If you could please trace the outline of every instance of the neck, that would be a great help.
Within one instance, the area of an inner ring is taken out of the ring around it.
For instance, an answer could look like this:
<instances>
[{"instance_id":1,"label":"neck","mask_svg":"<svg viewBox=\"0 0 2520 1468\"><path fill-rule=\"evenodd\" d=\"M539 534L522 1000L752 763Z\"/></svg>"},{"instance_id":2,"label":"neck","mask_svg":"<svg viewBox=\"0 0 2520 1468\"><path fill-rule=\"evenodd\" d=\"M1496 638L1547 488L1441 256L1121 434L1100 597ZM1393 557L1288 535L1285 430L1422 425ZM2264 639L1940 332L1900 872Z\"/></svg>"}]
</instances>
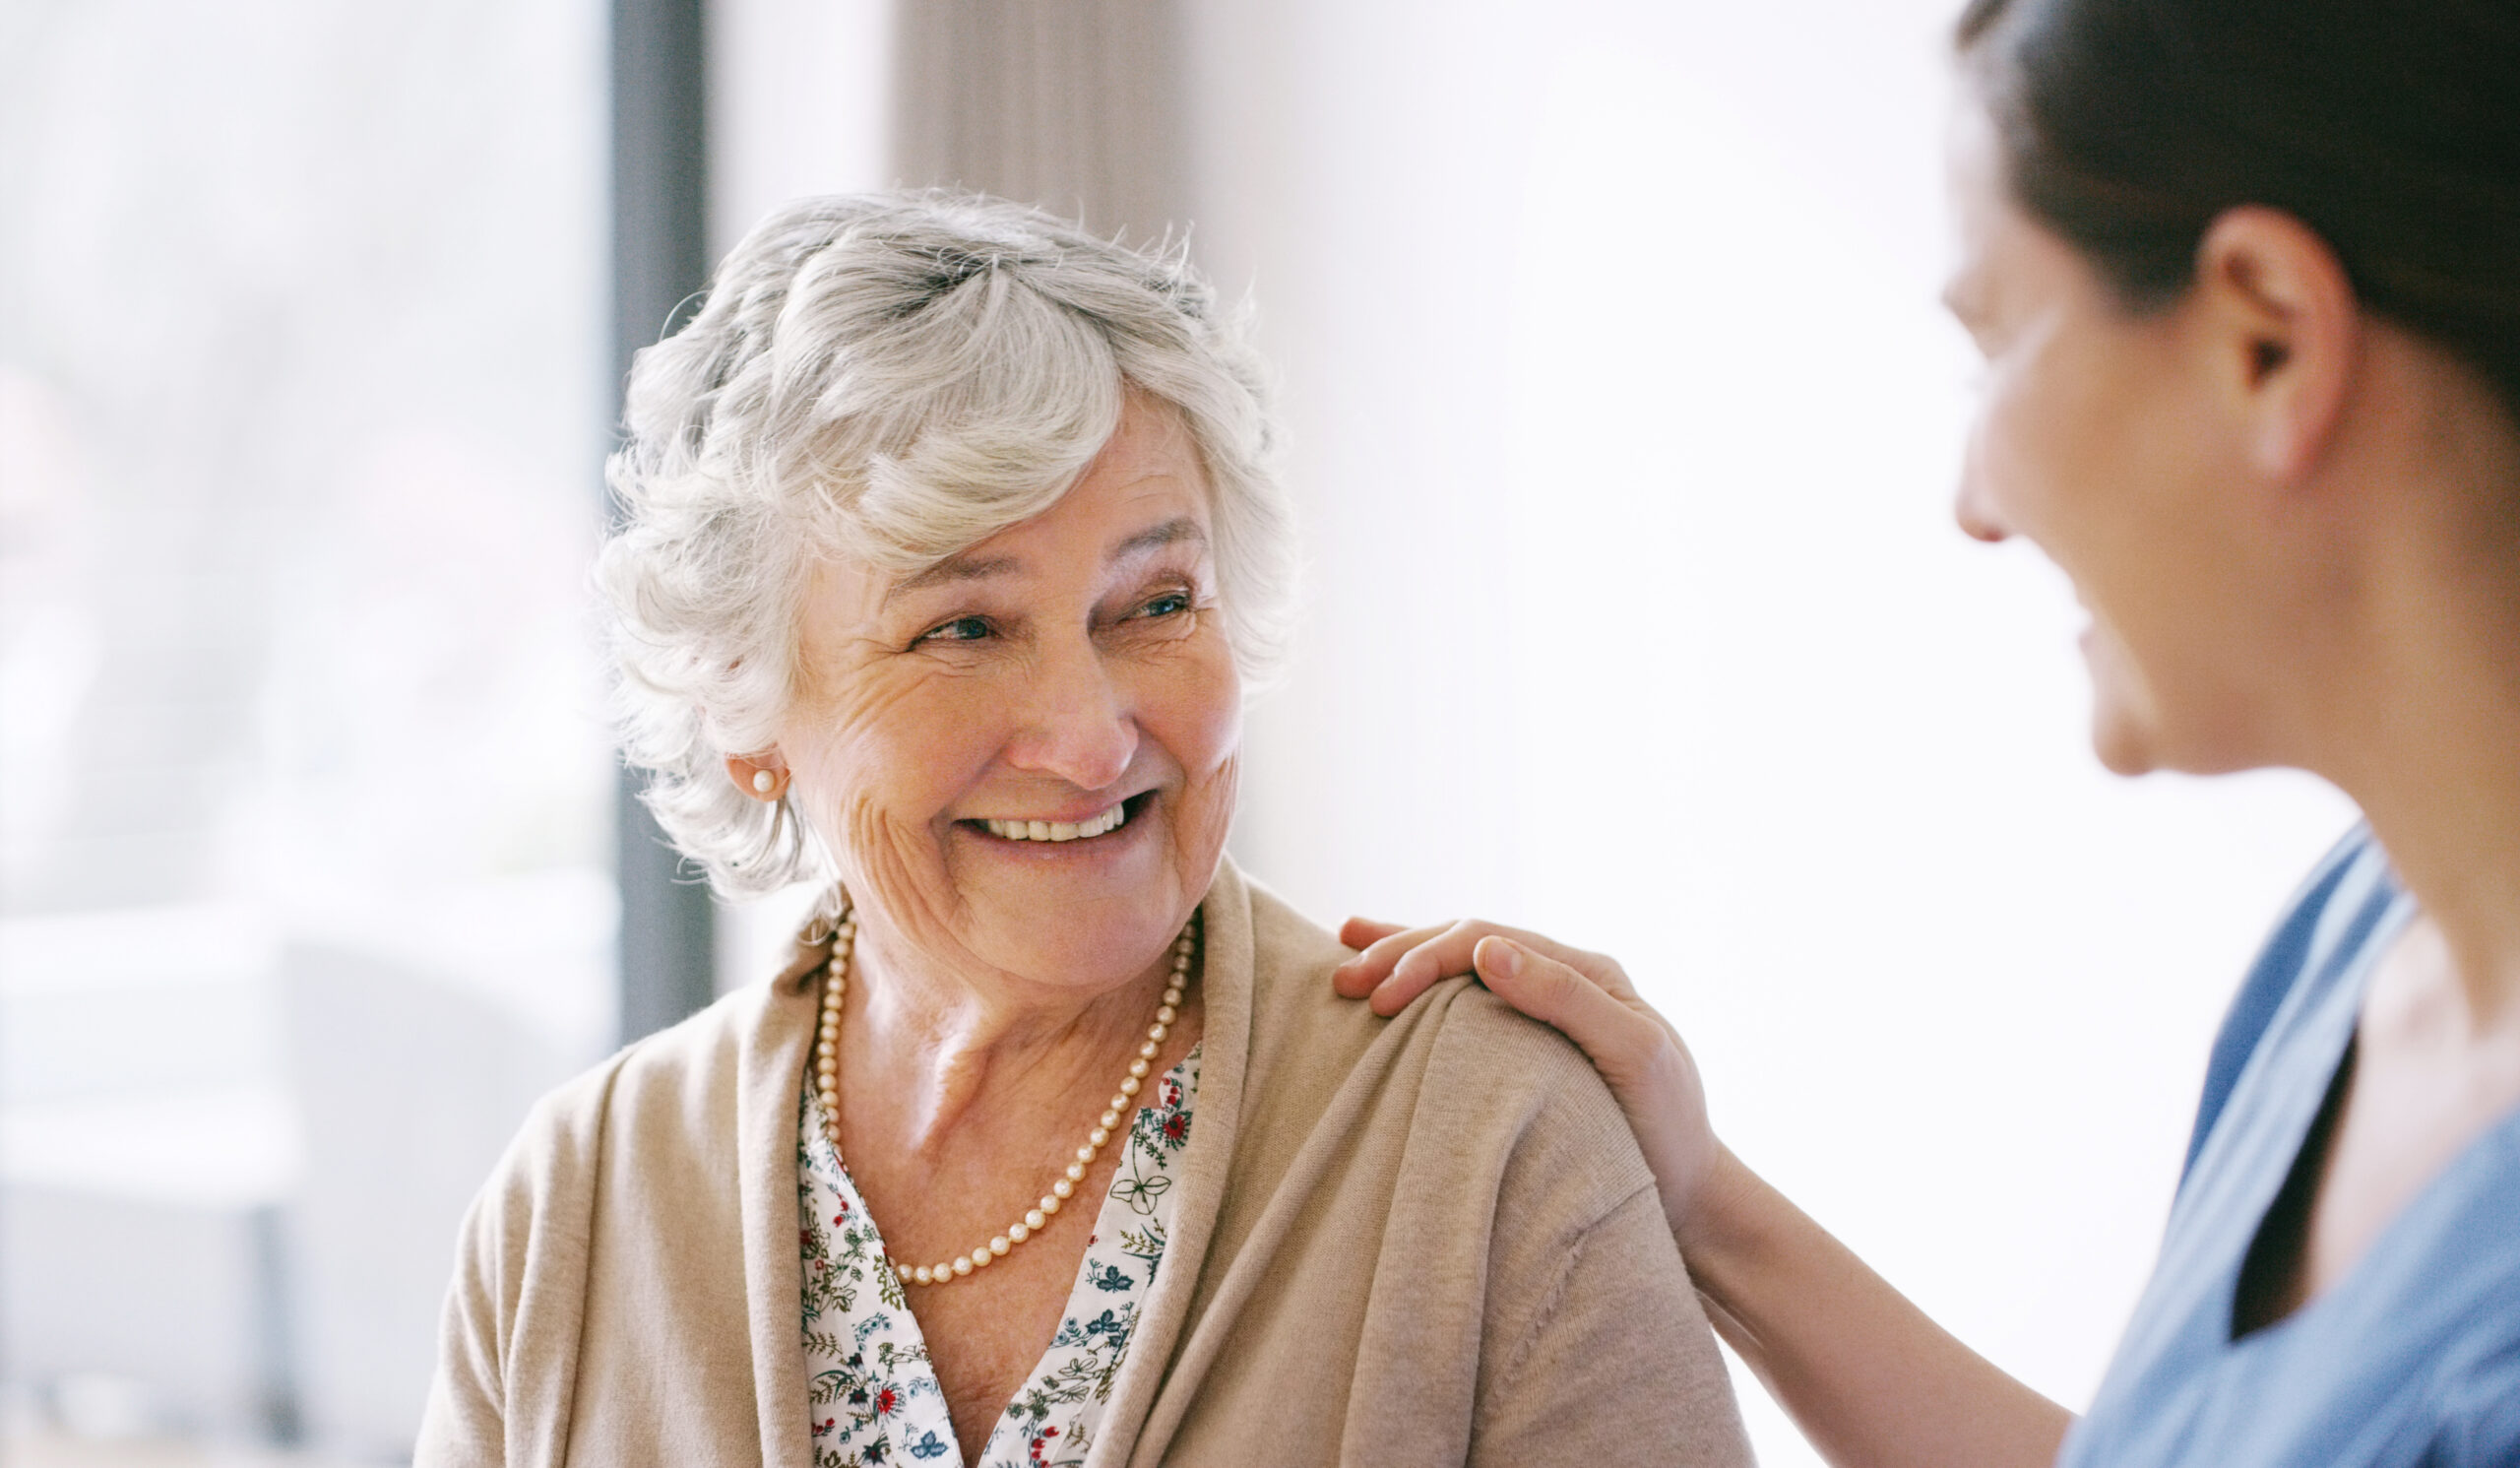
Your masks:
<instances>
[{"instance_id":1,"label":"neck","mask_svg":"<svg viewBox=\"0 0 2520 1468\"><path fill-rule=\"evenodd\" d=\"M2495 454L2492 462L2434 463L2427 487L2434 517L2412 516L2400 535L2381 538L2361 602L2365 612L2354 652L2317 690L2318 709L2304 717L2324 722L2328 734L2310 767L2339 786L2361 805L2400 876L2443 937L2476 1030L2520 1030L2520 534L2506 521L2520 502L2520 469ZM2445 503L2470 507L2464 515L2437 509Z\"/></svg>"},{"instance_id":2,"label":"neck","mask_svg":"<svg viewBox=\"0 0 2520 1468\"><path fill-rule=\"evenodd\" d=\"M2367 815L2398 875L2443 937L2474 1031L2520 1031L2520 763L2508 751L2520 750L2520 717L2503 724L2501 750L2480 750L2461 741L2407 739L2408 746L2431 745L2432 757L2408 751L2404 767L2338 781Z\"/></svg>"},{"instance_id":3,"label":"neck","mask_svg":"<svg viewBox=\"0 0 2520 1468\"><path fill-rule=\"evenodd\" d=\"M934 1151L967 1124L997 1124L1038 1113L1055 1117L1063 1132L1081 1109L1089 1118L1141 1041L1171 974L1168 944L1128 980L1110 987L1075 989L1010 975L963 956L940 959L907 944L879 915L860 910L847 1018L842 1030L843 1070L850 1096L883 1095L882 1119L895 1144L919 1152Z\"/></svg>"}]
</instances>

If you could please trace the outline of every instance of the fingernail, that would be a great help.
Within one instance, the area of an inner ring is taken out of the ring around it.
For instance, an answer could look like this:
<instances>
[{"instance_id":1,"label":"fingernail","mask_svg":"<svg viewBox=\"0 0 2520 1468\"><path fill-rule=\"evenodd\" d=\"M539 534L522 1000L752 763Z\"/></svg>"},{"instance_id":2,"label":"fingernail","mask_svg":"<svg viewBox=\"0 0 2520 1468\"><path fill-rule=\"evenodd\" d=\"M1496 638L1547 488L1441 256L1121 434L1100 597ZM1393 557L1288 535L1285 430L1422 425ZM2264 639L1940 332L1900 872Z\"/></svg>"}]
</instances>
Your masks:
<instances>
[{"instance_id":1,"label":"fingernail","mask_svg":"<svg viewBox=\"0 0 2520 1468\"><path fill-rule=\"evenodd\" d=\"M1481 945L1488 950L1488 957L1483 967L1500 978L1511 979L1518 975L1522 962L1522 956L1519 948L1507 939L1491 938Z\"/></svg>"}]
</instances>

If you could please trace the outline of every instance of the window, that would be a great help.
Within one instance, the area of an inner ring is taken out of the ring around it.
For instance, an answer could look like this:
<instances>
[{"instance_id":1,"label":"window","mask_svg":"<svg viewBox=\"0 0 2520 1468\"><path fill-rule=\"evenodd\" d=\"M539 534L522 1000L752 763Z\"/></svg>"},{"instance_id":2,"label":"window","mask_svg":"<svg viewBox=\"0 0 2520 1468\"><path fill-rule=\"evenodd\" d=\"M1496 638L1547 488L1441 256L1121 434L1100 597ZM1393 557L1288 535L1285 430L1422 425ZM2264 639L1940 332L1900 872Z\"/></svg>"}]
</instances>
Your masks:
<instances>
[{"instance_id":1,"label":"window","mask_svg":"<svg viewBox=\"0 0 2520 1468\"><path fill-rule=\"evenodd\" d=\"M9 1431L63 1446L95 1437L295 1438L344 1455L409 1452L458 1217L532 1098L612 1042L611 777L585 588L607 414L603 9L588 0L15 6L0 59L0 1290Z\"/></svg>"}]
</instances>

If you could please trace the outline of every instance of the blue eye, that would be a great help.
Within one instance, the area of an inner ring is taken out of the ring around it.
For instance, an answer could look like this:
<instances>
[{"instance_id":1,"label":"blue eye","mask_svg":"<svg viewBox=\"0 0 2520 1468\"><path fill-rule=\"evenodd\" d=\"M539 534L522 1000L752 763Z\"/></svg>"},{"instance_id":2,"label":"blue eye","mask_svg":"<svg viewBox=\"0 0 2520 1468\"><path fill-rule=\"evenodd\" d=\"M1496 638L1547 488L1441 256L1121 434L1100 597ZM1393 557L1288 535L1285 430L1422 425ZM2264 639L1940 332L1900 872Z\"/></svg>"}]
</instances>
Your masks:
<instances>
[{"instance_id":1,"label":"blue eye","mask_svg":"<svg viewBox=\"0 0 2520 1468\"><path fill-rule=\"evenodd\" d=\"M1153 617L1175 615L1192 609L1192 602L1188 593L1184 592L1166 593L1151 601L1142 607L1142 614Z\"/></svg>"},{"instance_id":2,"label":"blue eye","mask_svg":"<svg viewBox=\"0 0 2520 1468\"><path fill-rule=\"evenodd\" d=\"M942 624L921 635L920 641L967 641L977 640L988 635L989 628L985 618L976 615L955 618Z\"/></svg>"}]
</instances>

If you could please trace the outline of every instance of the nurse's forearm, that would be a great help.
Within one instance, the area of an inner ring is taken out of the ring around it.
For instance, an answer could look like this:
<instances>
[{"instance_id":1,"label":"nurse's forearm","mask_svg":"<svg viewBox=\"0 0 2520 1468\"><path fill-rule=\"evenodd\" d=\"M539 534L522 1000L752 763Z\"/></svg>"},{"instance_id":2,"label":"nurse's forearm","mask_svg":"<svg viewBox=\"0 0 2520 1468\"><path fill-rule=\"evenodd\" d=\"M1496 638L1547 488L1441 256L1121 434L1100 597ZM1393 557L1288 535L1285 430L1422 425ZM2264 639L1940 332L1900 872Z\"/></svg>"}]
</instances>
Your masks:
<instances>
[{"instance_id":1,"label":"nurse's forearm","mask_svg":"<svg viewBox=\"0 0 2520 1468\"><path fill-rule=\"evenodd\" d=\"M1809 1217L1724 1150L1678 1242L1719 1332L1763 1380L1828 1461L1840 1468L2044 1468L2052 1463L2071 1414L2013 1378L1943 1330Z\"/></svg>"}]
</instances>

